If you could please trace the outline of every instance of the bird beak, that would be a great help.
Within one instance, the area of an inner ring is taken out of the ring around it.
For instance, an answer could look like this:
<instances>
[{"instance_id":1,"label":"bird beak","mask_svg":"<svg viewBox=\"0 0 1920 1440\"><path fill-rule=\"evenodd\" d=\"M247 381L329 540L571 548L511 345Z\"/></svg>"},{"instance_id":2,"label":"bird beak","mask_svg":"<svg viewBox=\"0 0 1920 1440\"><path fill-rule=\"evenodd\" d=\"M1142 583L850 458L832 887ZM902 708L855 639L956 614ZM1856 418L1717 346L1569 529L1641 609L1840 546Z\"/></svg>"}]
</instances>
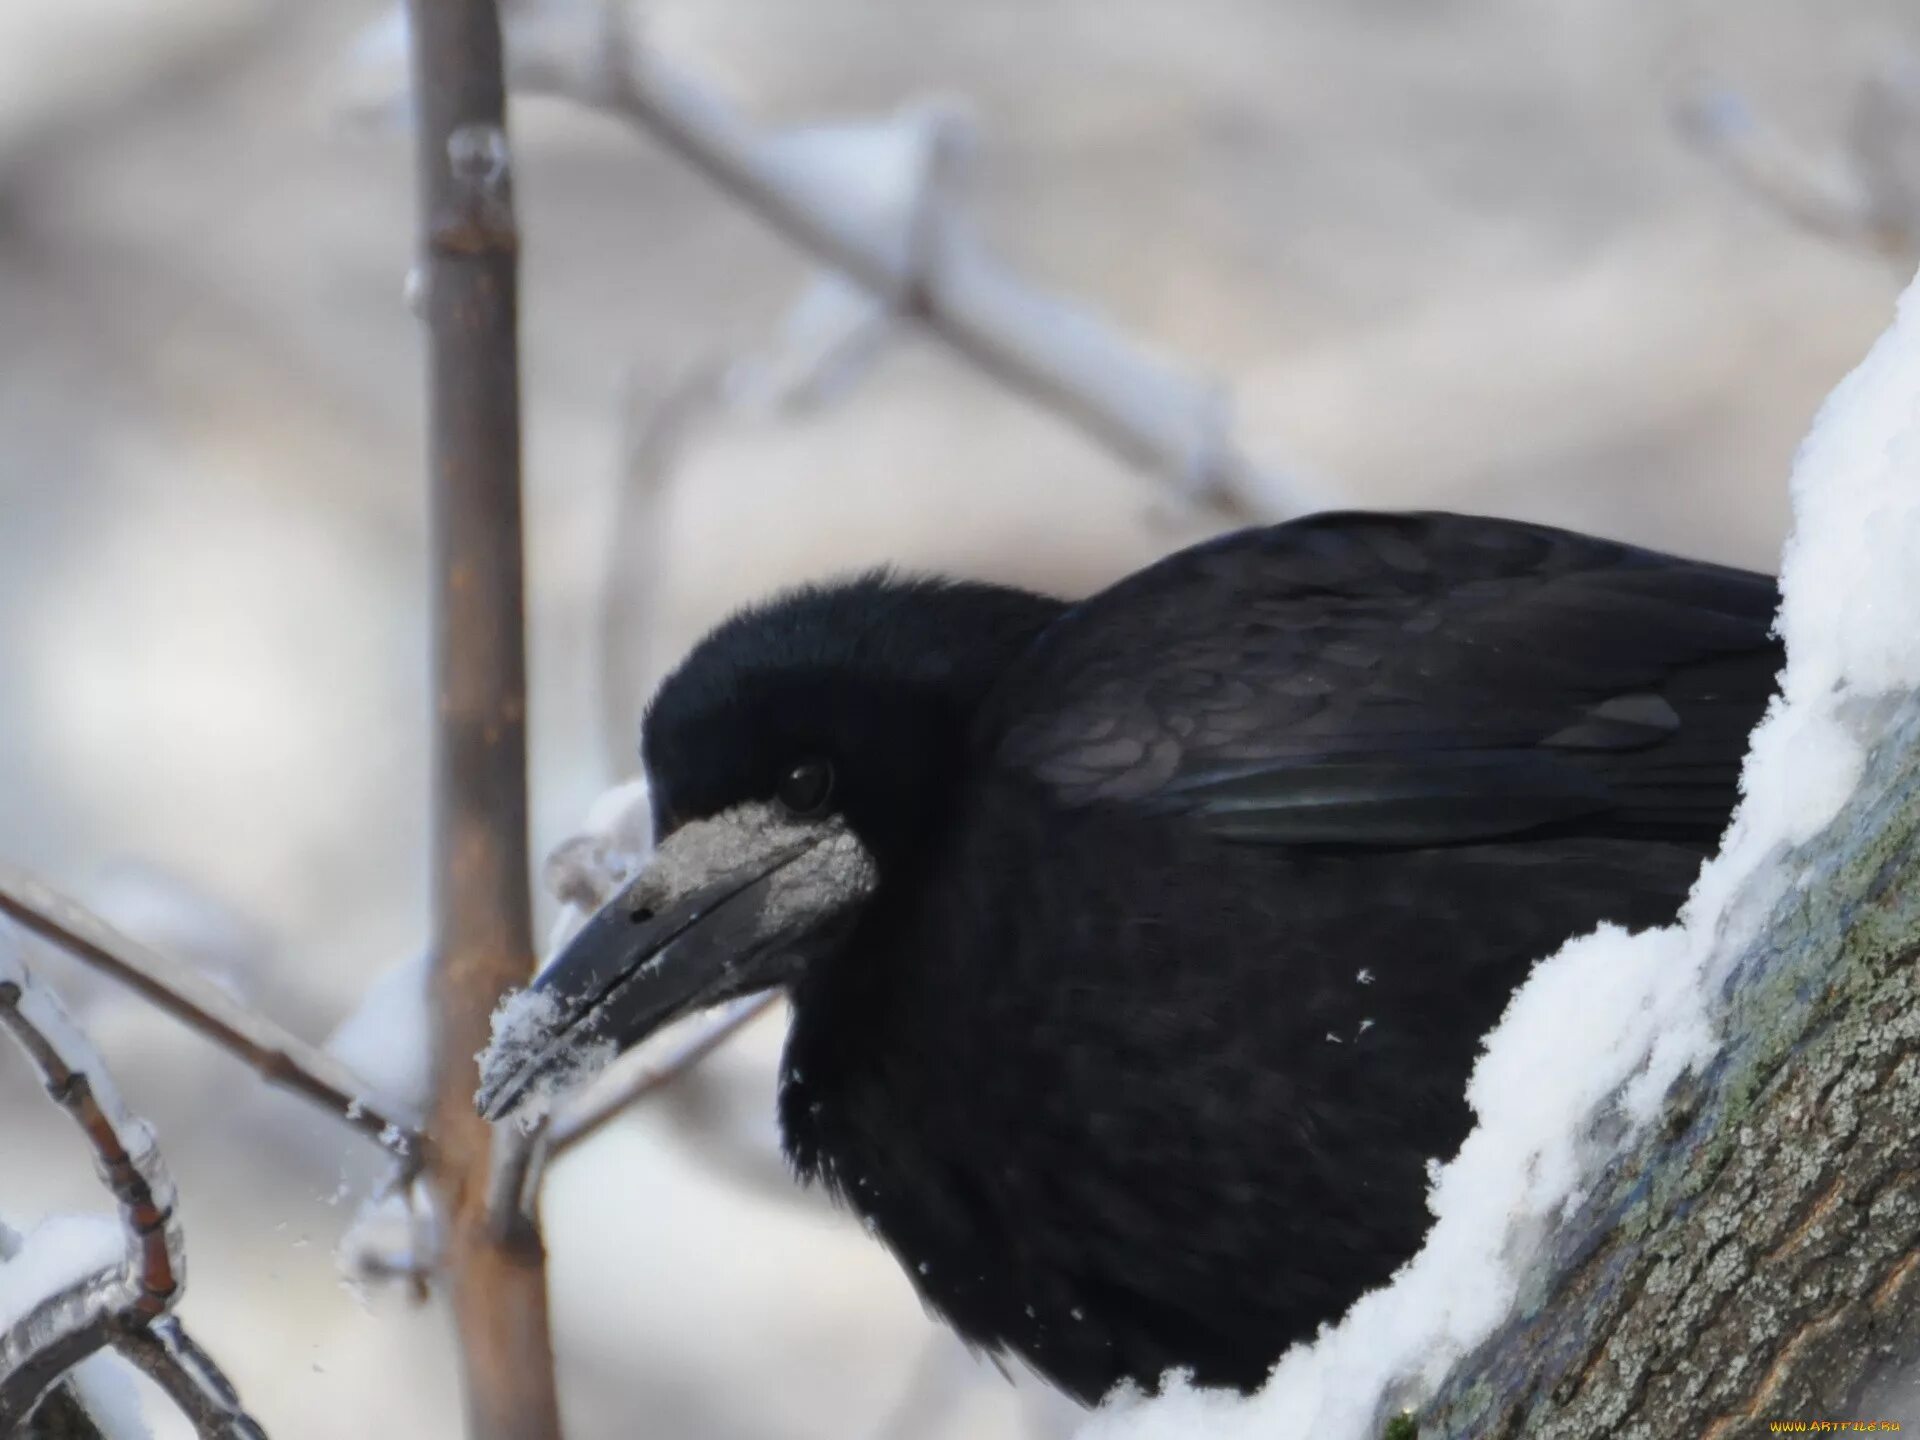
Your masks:
<instances>
[{"instance_id":1,"label":"bird beak","mask_svg":"<svg viewBox=\"0 0 1920 1440\"><path fill-rule=\"evenodd\" d=\"M667 838L644 869L598 911L534 981L531 1003L510 1002L495 1023L495 1040L481 1060L482 1087L475 1101L488 1120L500 1120L534 1093L568 1081L689 1013L790 982L809 958L838 936L840 922L874 886L873 864L842 819L796 822L769 804L753 803L686 826Z\"/></svg>"}]
</instances>

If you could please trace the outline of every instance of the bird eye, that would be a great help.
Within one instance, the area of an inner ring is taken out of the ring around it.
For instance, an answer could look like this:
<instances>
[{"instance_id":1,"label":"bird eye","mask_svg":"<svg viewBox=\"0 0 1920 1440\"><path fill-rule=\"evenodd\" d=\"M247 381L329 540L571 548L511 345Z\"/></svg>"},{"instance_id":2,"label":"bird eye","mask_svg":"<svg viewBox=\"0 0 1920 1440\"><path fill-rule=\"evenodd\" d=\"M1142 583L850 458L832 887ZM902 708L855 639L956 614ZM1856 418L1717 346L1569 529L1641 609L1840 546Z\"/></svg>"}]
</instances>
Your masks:
<instances>
[{"instance_id":1,"label":"bird eye","mask_svg":"<svg viewBox=\"0 0 1920 1440\"><path fill-rule=\"evenodd\" d=\"M830 762L816 759L803 762L793 767L780 782L775 796L783 808L796 817L814 817L824 810L833 791L834 773Z\"/></svg>"}]
</instances>

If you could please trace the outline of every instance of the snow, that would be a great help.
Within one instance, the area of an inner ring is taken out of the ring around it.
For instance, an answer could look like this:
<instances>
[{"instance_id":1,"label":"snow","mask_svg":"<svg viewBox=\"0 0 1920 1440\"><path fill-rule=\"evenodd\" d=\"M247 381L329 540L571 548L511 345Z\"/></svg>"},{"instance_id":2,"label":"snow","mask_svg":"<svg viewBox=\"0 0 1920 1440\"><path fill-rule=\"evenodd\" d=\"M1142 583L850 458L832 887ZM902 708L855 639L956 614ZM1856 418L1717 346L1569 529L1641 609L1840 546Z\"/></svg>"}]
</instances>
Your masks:
<instances>
[{"instance_id":1,"label":"snow","mask_svg":"<svg viewBox=\"0 0 1920 1440\"><path fill-rule=\"evenodd\" d=\"M769 135L760 145L760 158L787 186L811 194L822 208L830 209L863 234L875 251L885 255L888 269L905 275L917 259L910 251L925 205L944 202L960 162L974 150L974 135L966 117L950 105L930 103L907 107L889 117L810 124ZM930 196L928 187L938 185L942 193Z\"/></svg>"},{"instance_id":2,"label":"snow","mask_svg":"<svg viewBox=\"0 0 1920 1440\"><path fill-rule=\"evenodd\" d=\"M617 784L594 799L579 831L550 851L543 869L543 882L561 905L548 939L547 962L557 955L592 915L636 874L652 854L651 790L643 775ZM553 994L529 989L510 994L491 1018L491 1041L480 1057L483 1093L495 1076L509 1073L547 1051L563 1018ZM559 1095L591 1078L612 1062L617 1048L605 1041L571 1048L529 1091L514 1111L516 1122L528 1129L549 1111Z\"/></svg>"},{"instance_id":3,"label":"snow","mask_svg":"<svg viewBox=\"0 0 1920 1440\"><path fill-rule=\"evenodd\" d=\"M372 983L356 1010L331 1033L325 1049L361 1079L372 1091L424 1114L431 1102L432 1066L429 956L423 952L386 970Z\"/></svg>"},{"instance_id":4,"label":"snow","mask_svg":"<svg viewBox=\"0 0 1920 1440\"><path fill-rule=\"evenodd\" d=\"M815 923L869 892L877 879L872 860L843 820L796 822L772 804L750 803L684 826L657 853L651 850L650 806L645 781L633 781L605 793L590 811L584 832L559 846L547 864L546 881L568 904L555 931L551 959L591 913L625 891L626 902L664 913L719 877L790 852L794 855L771 874L756 919L762 934ZM492 1041L480 1057L483 1095L501 1080L538 1060L549 1067L514 1113L524 1126L531 1126L563 1094L598 1076L614 1059L618 1047L606 1040L555 1046L561 1029L571 1021L551 992L525 990L508 997L492 1016Z\"/></svg>"},{"instance_id":5,"label":"snow","mask_svg":"<svg viewBox=\"0 0 1920 1440\"><path fill-rule=\"evenodd\" d=\"M4 1330L48 1295L119 1260L118 1246L125 1232L102 1217L72 1216L46 1221L35 1232L36 1255L22 1254L29 1242L0 1221L0 1332ZM67 1377L80 1401L107 1440L149 1440L151 1433L145 1422L139 1395L126 1364L108 1354L95 1353L69 1371ZM89 1254L90 1248L107 1240L101 1225L112 1231L117 1253Z\"/></svg>"},{"instance_id":6,"label":"snow","mask_svg":"<svg viewBox=\"0 0 1920 1440\"><path fill-rule=\"evenodd\" d=\"M123 1361L111 1354L102 1352L89 1357L71 1370L67 1377L81 1403L106 1440L150 1440L152 1433L146 1422L140 1396L134 1381L134 1371Z\"/></svg>"},{"instance_id":7,"label":"snow","mask_svg":"<svg viewBox=\"0 0 1920 1440\"><path fill-rule=\"evenodd\" d=\"M558 1099L606 1069L617 1056L618 1046L609 1038L583 1042L570 1036L565 1044L555 1044L565 1015L553 992L528 990L513 993L498 1007L491 1018L491 1041L479 1057L482 1083L477 1102L506 1077L538 1064L543 1067L531 1084L514 1103L512 1119L525 1132L530 1132L551 1110Z\"/></svg>"},{"instance_id":8,"label":"snow","mask_svg":"<svg viewBox=\"0 0 1920 1440\"><path fill-rule=\"evenodd\" d=\"M39 1222L26 1236L20 1252L0 1266L0 1331L11 1329L45 1300L74 1288L96 1273L118 1270L126 1261L127 1236L117 1217L88 1214L51 1216Z\"/></svg>"},{"instance_id":9,"label":"snow","mask_svg":"<svg viewBox=\"0 0 1920 1440\"><path fill-rule=\"evenodd\" d=\"M359 1209L336 1249L336 1261L346 1282L356 1289L373 1283L433 1275L438 1267L444 1243L435 1200L428 1185L418 1178L405 1186L395 1184L369 1198Z\"/></svg>"},{"instance_id":10,"label":"snow","mask_svg":"<svg viewBox=\"0 0 1920 1440\"><path fill-rule=\"evenodd\" d=\"M650 787L644 776L621 782L598 796L590 806L580 831L557 845L550 853L543 869L543 883L562 906L548 937L547 956L556 955L599 907L636 874L652 852L652 820Z\"/></svg>"},{"instance_id":11,"label":"snow","mask_svg":"<svg viewBox=\"0 0 1920 1440\"><path fill-rule=\"evenodd\" d=\"M878 878L871 859L842 817L809 822L792 819L774 803L748 802L681 827L652 858L629 893L630 901L663 914L722 876L778 862L783 855L793 855L767 877L768 887L757 924L763 935L833 913L870 891Z\"/></svg>"},{"instance_id":12,"label":"snow","mask_svg":"<svg viewBox=\"0 0 1920 1440\"><path fill-rule=\"evenodd\" d=\"M424 951L388 969L372 983L356 1010L334 1030L324 1047L378 1094L423 1112L432 1101L430 958ZM556 953L594 911L632 876L651 853L651 804L644 777L622 782L595 798L578 833L557 845L544 864L543 882L562 905L548 941L548 955ZM537 1041L537 1000L519 997L508 1002L513 1014L511 1042L524 1047ZM495 1015L496 1047L509 1011Z\"/></svg>"},{"instance_id":13,"label":"snow","mask_svg":"<svg viewBox=\"0 0 1920 1440\"><path fill-rule=\"evenodd\" d=\"M430 958L423 952L387 970L374 982L355 1011L330 1035L326 1049L380 1094L423 1111L431 1099ZM547 954L556 954L596 909L638 871L651 852L651 803L645 777L622 781L593 800L579 832L556 845L543 866L543 883L561 905L548 941ZM537 1040L538 1021L558 1018L540 1010L540 1002L527 995L507 1002L512 1012L510 1041L523 1047ZM494 1017L496 1044L509 1013L505 1009Z\"/></svg>"},{"instance_id":14,"label":"snow","mask_svg":"<svg viewBox=\"0 0 1920 1440\"><path fill-rule=\"evenodd\" d=\"M1454 1160L1436 1166L1430 1200L1436 1223L1425 1247L1385 1288L1363 1297L1343 1319L1282 1358L1265 1388L1253 1397L1195 1389L1173 1376L1161 1398L1116 1394L1080 1430L1084 1440L1222 1440L1308 1433L1326 1440L1372 1440L1384 1412L1417 1401L1507 1316L1538 1239L1578 1198L1583 1179L1605 1158L1591 1140L1599 1113L1616 1104L1631 1127L1651 1120L1674 1080L1718 1048L1717 992L1757 912L1750 896L1792 883L1779 860L1834 819L1855 785L1874 735L1875 699L1920 689L1920 432L1920 279L1902 296L1893 326L1824 404L1795 462L1791 485L1795 528L1783 554L1781 631L1788 648L1781 698L1754 734L1743 778L1743 798L1718 856L1705 867L1676 926L1634 935L1610 927L1574 940L1538 966L1491 1035L1468 1088L1478 1124Z\"/></svg>"}]
</instances>

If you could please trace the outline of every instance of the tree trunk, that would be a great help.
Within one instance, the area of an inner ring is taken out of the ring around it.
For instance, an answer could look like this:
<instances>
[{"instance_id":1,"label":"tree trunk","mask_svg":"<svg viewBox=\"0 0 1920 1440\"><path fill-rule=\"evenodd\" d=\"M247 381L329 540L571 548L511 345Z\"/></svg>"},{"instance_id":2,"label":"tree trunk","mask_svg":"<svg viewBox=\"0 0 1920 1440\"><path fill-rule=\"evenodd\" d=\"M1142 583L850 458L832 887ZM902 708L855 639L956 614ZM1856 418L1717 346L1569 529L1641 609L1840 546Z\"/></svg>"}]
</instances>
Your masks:
<instances>
[{"instance_id":1,"label":"tree trunk","mask_svg":"<svg viewBox=\"0 0 1920 1440\"><path fill-rule=\"evenodd\" d=\"M1861 784L1841 815L1815 840L1766 867L1732 912L1766 915L1725 983L1727 1047L1703 1073L1686 1078L1668 1098L1662 1121L1607 1167L1576 1214L1553 1237L1510 1322L1461 1363L1415 1420L1421 1440L1612 1440L1721 1440L1768 1432L1767 1421L1891 1421L1857 1408L1879 1373L1920 1354L1920 971L1920 696L1889 705Z\"/></svg>"}]
</instances>

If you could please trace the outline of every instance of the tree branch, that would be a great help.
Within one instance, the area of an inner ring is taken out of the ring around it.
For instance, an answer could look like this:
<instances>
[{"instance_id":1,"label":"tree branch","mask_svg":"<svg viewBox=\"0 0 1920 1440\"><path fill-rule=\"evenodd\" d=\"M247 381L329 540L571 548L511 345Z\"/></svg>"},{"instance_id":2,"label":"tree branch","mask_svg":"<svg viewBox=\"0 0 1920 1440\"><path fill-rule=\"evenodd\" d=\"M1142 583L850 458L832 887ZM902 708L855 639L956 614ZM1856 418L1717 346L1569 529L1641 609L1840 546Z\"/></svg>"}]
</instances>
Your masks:
<instances>
[{"instance_id":1,"label":"tree branch","mask_svg":"<svg viewBox=\"0 0 1920 1440\"><path fill-rule=\"evenodd\" d=\"M517 240L505 119L499 19L493 0L411 0L424 312L429 338L430 501L433 541L436 734L434 833L435 1152L430 1173L441 1198L455 1323L460 1337L469 1432L485 1440L540 1440L560 1433L546 1301L544 1257L536 1232L523 1228L504 1241L486 1223L491 1131L475 1112L476 1066L498 999L532 970L525 746L526 717L517 332Z\"/></svg>"},{"instance_id":2,"label":"tree branch","mask_svg":"<svg viewBox=\"0 0 1920 1440\"><path fill-rule=\"evenodd\" d=\"M9 1031L42 1076L50 1096L66 1110L94 1152L98 1176L118 1203L123 1254L107 1264L91 1264L84 1247L77 1247L76 1273L21 1307L19 1317L0 1331L0 1436L26 1421L50 1389L77 1363L111 1344L155 1378L195 1424L200 1435L228 1440L264 1440L264 1434L243 1409L231 1384L168 1315L184 1284L184 1239L175 1211L175 1190L152 1128L126 1108L99 1054L49 991L37 985L10 948L0 947L0 1027Z\"/></svg>"},{"instance_id":3,"label":"tree branch","mask_svg":"<svg viewBox=\"0 0 1920 1440\"><path fill-rule=\"evenodd\" d=\"M108 974L250 1066L269 1083L294 1092L405 1157L421 1150L420 1117L398 1101L370 1092L364 1082L318 1047L312 1046L237 1001L194 968L127 938L82 906L16 868L0 863L0 913L86 964Z\"/></svg>"},{"instance_id":4,"label":"tree branch","mask_svg":"<svg viewBox=\"0 0 1920 1440\"><path fill-rule=\"evenodd\" d=\"M640 1048L626 1053L554 1111L549 1128L550 1155L555 1159L587 1140L634 1103L672 1082L773 1007L779 995L768 993L730 1002L693 1022L664 1053L654 1054Z\"/></svg>"},{"instance_id":5,"label":"tree branch","mask_svg":"<svg viewBox=\"0 0 1920 1440\"><path fill-rule=\"evenodd\" d=\"M175 1316L169 1316L120 1337L115 1344L121 1356L152 1379L194 1425L198 1434L208 1440L267 1440L263 1428L246 1412L232 1384L207 1353L195 1343Z\"/></svg>"},{"instance_id":6,"label":"tree branch","mask_svg":"<svg viewBox=\"0 0 1920 1440\"><path fill-rule=\"evenodd\" d=\"M1888 257L1905 271L1920 252L1920 69L1910 65L1869 71L1858 83L1844 140L1819 152L1796 144L1737 94L1722 92L1691 98L1678 107L1676 118L1683 135L1742 188L1798 226L1815 234Z\"/></svg>"},{"instance_id":7,"label":"tree branch","mask_svg":"<svg viewBox=\"0 0 1920 1440\"><path fill-rule=\"evenodd\" d=\"M1002 385L1064 417L1129 464L1171 478L1184 497L1229 524L1255 523L1312 508L1311 488L1299 477L1260 469L1235 448L1226 429L1222 387L1184 374L1145 353L1089 313L1025 286L985 259L938 191L954 167L939 149L900 235L861 225L791 166L719 97L636 44L623 0L590 0L598 8L598 32L580 53L559 53L579 41L574 26L559 25L565 39L542 51L534 35L515 57L515 85L606 111L641 129L796 246L858 283Z\"/></svg>"}]
</instances>

